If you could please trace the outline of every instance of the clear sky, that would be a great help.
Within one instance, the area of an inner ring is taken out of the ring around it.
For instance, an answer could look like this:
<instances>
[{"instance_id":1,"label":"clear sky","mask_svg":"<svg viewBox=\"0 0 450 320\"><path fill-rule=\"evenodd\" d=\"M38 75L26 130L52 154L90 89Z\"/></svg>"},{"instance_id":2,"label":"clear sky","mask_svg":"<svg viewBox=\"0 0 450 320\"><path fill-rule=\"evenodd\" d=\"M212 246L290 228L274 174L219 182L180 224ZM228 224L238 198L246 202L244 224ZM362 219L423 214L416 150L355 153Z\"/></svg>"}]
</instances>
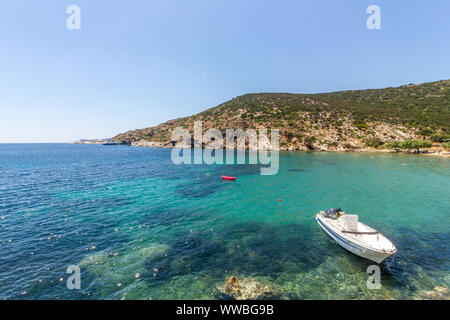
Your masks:
<instances>
[{"instance_id":1,"label":"clear sky","mask_svg":"<svg viewBox=\"0 0 450 320\"><path fill-rule=\"evenodd\" d=\"M87 138L105 138L127 130L156 125L167 120L196 113L242 94L252 92L282 92L309 93L350 89L374 88L432 81L450 78L450 1L380 0L325 1L245 0L159 0L110 1L106 0L16 0L0 2L0 142L64 142ZM371 3L381 7L381 30L368 30L366 9ZM81 30L68 30L66 8L73 3L81 8Z\"/></svg>"}]
</instances>

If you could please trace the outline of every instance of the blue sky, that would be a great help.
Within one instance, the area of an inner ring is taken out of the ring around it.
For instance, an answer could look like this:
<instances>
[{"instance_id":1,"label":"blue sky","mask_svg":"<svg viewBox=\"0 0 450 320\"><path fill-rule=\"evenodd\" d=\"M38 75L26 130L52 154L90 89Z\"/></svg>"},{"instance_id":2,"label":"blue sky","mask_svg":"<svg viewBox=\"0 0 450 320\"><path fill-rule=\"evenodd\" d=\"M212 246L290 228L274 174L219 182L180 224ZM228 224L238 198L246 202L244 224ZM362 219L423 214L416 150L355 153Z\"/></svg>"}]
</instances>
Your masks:
<instances>
[{"instance_id":1,"label":"blue sky","mask_svg":"<svg viewBox=\"0 0 450 320\"><path fill-rule=\"evenodd\" d=\"M252 92L284 92L307 93L353 89L375 88L432 81L450 78L450 1L379 0L327 1L321 0L309 1L217 0L163 1L49 0L31 1L14 0L0 2L0 142L63 142L87 138L109 137L126 130L156 125L167 120L196 113L242 94ZM67 30L66 25L66 8L73 3L81 8L81 30ZM371 3L381 7L381 30L368 30L366 9Z\"/></svg>"}]
</instances>

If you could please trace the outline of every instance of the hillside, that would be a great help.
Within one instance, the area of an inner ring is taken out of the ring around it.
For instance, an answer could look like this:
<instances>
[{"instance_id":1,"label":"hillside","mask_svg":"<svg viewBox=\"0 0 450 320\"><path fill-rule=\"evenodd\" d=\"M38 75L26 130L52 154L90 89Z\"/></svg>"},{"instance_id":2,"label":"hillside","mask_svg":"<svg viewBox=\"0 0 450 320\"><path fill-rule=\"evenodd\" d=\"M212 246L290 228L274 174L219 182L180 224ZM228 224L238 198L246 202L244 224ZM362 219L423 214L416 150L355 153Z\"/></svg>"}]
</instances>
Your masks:
<instances>
[{"instance_id":1,"label":"hillside","mask_svg":"<svg viewBox=\"0 0 450 320\"><path fill-rule=\"evenodd\" d=\"M194 121L203 121L203 130L215 128L220 130L242 128L267 128L280 130L280 150L333 150L338 151L379 147L388 142L409 139L424 139L432 135L450 134L450 79L435 82L420 84L411 84L393 88L362 90L355 90L315 94L259 93L243 95L195 115L168 121L155 127L129 131L115 136L114 140L132 145L160 147L171 147L170 140L172 130L179 126L192 130Z\"/></svg>"}]
</instances>

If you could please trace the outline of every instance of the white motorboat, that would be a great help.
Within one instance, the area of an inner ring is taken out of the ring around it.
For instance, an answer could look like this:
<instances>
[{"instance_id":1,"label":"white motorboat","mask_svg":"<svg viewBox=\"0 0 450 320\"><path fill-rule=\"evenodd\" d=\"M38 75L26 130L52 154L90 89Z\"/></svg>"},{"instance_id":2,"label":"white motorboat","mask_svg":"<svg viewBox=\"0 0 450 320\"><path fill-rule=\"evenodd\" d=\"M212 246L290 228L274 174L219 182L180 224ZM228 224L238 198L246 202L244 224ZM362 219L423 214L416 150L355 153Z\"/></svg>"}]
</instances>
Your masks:
<instances>
[{"instance_id":1,"label":"white motorboat","mask_svg":"<svg viewBox=\"0 0 450 320\"><path fill-rule=\"evenodd\" d=\"M370 260L379 263L396 252L396 246L387 238L374 229L358 221L358 215L347 214L339 209L330 209L326 211L322 211L316 215L316 220L325 232L329 234L336 242L349 251L359 256Z\"/></svg>"}]
</instances>

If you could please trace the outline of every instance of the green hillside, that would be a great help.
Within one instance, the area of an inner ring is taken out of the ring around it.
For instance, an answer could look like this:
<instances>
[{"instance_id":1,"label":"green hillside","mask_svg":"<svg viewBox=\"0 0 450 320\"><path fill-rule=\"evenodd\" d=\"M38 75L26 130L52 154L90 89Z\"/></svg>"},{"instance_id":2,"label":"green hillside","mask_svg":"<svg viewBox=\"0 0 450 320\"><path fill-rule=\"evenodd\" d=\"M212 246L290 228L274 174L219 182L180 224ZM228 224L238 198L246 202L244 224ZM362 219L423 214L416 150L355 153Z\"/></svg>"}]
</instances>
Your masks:
<instances>
[{"instance_id":1,"label":"green hillside","mask_svg":"<svg viewBox=\"0 0 450 320\"><path fill-rule=\"evenodd\" d=\"M191 130L194 120L203 120L204 129L213 128L221 129L232 128L257 128L262 127L281 130L281 147L286 150L327 149L331 150L368 147L375 140L382 144L390 141L415 138L424 139L432 135L445 135L450 133L450 79L435 82L420 84L411 84L393 88L341 91L337 92L314 94L258 93L242 95L213 108L192 116L169 121L158 126L126 132L115 137L116 141L122 141L132 144L147 142L169 143L172 129L180 125Z\"/></svg>"}]
</instances>

